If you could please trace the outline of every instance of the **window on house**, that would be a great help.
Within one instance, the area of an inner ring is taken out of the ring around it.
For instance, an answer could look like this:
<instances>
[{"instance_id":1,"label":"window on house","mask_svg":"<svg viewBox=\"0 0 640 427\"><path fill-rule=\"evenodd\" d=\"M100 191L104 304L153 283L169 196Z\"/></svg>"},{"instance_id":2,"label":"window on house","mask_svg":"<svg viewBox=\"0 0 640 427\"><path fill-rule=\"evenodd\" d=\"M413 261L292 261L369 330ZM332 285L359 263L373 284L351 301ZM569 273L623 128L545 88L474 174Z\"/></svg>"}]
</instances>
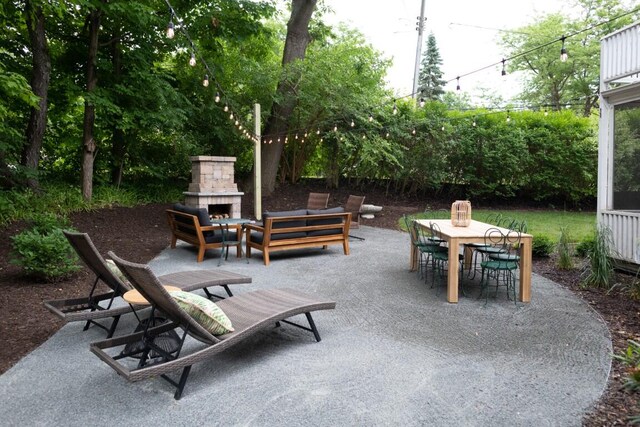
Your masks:
<instances>
[{"instance_id":1,"label":"window on house","mask_svg":"<svg viewBox=\"0 0 640 427\"><path fill-rule=\"evenodd\" d=\"M640 100L615 106L614 121L614 145L613 208L617 210L640 210Z\"/></svg>"}]
</instances>

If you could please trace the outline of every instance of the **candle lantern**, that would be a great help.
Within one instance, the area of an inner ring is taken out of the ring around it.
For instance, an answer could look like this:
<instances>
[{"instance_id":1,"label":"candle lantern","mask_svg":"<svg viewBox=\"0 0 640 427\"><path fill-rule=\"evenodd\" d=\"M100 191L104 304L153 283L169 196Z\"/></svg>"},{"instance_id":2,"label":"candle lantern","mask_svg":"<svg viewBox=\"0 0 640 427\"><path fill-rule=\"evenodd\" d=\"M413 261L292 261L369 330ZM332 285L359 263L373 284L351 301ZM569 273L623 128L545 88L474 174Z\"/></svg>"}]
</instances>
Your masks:
<instances>
[{"instance_id":1,"label":"candle lantern","mask_svg":"<svg viewBox=\"0 0 640 427\"><path fill-rule=\"evenodd\" d=\"M457 200L452 204L451 211L451 220L453 226L466 227L470 225L471 221L471 204L469 201Z\"/></svg>"}]
</instances>

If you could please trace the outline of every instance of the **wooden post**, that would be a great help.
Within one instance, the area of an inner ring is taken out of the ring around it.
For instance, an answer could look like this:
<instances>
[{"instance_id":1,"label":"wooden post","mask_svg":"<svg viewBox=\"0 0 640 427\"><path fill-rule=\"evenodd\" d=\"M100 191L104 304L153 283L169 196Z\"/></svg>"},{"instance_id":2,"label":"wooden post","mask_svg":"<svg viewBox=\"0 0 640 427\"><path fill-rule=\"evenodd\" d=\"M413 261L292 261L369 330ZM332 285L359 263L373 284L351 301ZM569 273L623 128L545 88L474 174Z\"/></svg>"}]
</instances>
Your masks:
<instances>
[{"instance_id":1,"label":"wooden post","mask_svg":"<svg viewBox=\"0 0 640 427\"><path fill-rule=\"evenodd\" d=\"M254 106L254 132L255 136L254 157L254 212L256 220L262 220L261 191L262 189L261 178L261 111L260 104L256 103Z\"/></svg>"}]
</instances>

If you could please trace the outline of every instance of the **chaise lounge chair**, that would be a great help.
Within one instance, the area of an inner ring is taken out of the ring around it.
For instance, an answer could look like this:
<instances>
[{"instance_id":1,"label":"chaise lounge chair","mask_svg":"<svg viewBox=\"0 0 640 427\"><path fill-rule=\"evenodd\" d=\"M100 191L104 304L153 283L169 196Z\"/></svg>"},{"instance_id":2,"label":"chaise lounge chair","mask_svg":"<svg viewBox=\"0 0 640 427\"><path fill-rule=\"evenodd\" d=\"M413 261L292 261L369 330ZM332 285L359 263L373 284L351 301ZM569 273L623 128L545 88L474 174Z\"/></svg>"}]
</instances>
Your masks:
<instances>
[{"instance_id":1,"label":"chaise lounge chair","mask_svg":"<svg viewBox=\"0 0 640 427\"><path fill-rule=\"evenodd\" d=\"M215 336L205 329L188 313L182 309L164 288L148 266L129 262L121 259L109 251L110 256L129 279L135 288L152 306L152 317L156 309L169 321L157 327L150 327L140 332L92 343L90 347L91 351L110 366L120 375L130 381L136 381L160 375L176 388L174 399L180 399L192 365L205 360L253 335L259 331L275 325L280 327L280 322L290 324L313 333L319 343L320 337L311 315L311 311L335 308L335 302L290 289L267 289L250 292L224 299L215 303L231 321L234 331ZM183 331L175 352L170 354L154 344L154 340L158 335L181 327ZM284 320L299 314L305 314L310 327ZM187 335L200 342L193 346L189 343L187 354L181 354ZM182 369L178 382L172 379L165 374ZM155 358L147 363L147 355ZM127 348L134 348L133 352L126 352ZM140 360L132 360L132 356Z\"/></svg>"},{"instance_id":2,"label":"chaise lounge chair","mask_svg":"<svg viewBox=\"0 0 640 427\"><path fill-rule=\"evenodd\" d=\"M66 322L81 321L86 321L85 331L93 324L107 331L107 338L112 337L114 333L121 315L131 312L133 308L128 304L114 304L123 294L133 288L122 280L108 268L107 264L94 245L87 233L63 232L86 266L95 273L96 277L88 296L83 298L77 298L45 301L43 305L54 314ZM234 284L251 283L251 277L221 270L192 270L167 274L158 278L162 284L175 286L185 291L203 289L208 298L224 298L210 293L208 287L219 286L223 287L229 296L233 295L227 285ZM96 293L99 281L107 285L112 290L102 293ZM114 318L109 326L96 322L97 319Z\"/></svg>"}]
</instances>

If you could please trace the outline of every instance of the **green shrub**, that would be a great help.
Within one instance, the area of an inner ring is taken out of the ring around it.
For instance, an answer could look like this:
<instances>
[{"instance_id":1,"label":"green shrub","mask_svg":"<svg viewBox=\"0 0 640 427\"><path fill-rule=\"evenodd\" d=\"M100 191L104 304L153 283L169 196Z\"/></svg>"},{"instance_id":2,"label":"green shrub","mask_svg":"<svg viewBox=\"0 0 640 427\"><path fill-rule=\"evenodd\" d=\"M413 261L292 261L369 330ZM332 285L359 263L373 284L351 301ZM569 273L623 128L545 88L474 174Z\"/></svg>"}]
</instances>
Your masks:
<instances>
[{"instance_id":1,"label":"green shrub","mask_svg":"<svg viewBox=\"0 0 640 427\"><path fill-rule=\"evenodd\" d=\"M595 236L589 236L583 240L578 243L575 249L575 254L580 257L586 258L593 249L595 245Z\"/></svg>"},{"instance_id":2,"label":"green shrub","mask_svg":"<svg viewBox=\"0 0 640 427\"><path fill-rule=\"evenodd\" d=\"M613 253L613 249L611 230L605 227L597 227L593 246L588 253L589 262L584 272L584 279L582 283L584 287L598 287L608 289L611 287L611 283L614 276L614 269L612 257Z\"/></svg>"},{"instance_id":3,"label":"green shrub","mask_svg":"<svg viewBox=\"0 0 640 427\"><path fill-rule=\"evenodd\" d=\"M573 260L571 250L570 242L570 238L566 227L561 227L561 233L560 238L557 244L556 248L558 255L557 265L559 269L566 270L573 268Z\"/></svg>"},{"instance_id":4,"label":"green shrub","mask_svg":"<svg viewBox=\"0 0 640 427\"><path fill-rule=\"evenodd\" d=\"M553 252L554 246L553 240L549 236L542 234L534 236L532 246L532 255L535 257L547 257Z\"/></svg>"},{"instance_id":5,"label":"green shrub","mask_svg":"<svg viewBox=\"0 0 640 427\"><path fill-rule=\"evenodd\" d=\"M12 262L21 267L27 275L53 282L63 279L80 269L77 255L68 242L62 231L64 226L68 221L51 214L35 216L32 227L12 237Z\"/></svg>"}]
</instances>

